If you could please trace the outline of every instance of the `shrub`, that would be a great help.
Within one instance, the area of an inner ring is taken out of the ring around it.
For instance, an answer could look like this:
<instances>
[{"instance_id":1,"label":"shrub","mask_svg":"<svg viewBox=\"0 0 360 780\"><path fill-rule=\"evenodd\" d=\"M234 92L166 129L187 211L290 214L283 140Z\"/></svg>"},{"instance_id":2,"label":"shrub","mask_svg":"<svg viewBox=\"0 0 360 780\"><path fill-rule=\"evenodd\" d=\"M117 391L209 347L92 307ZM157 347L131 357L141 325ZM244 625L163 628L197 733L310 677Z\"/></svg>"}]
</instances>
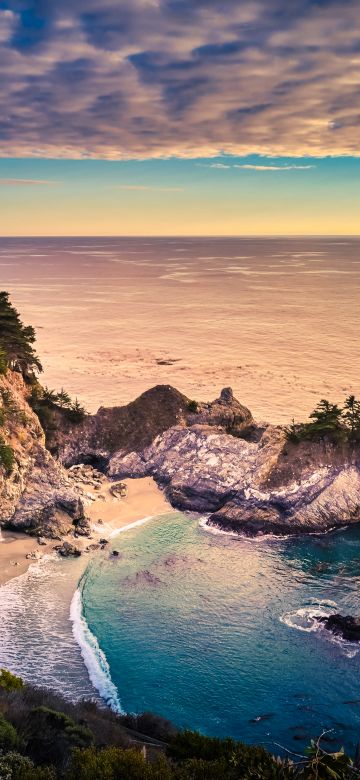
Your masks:
<instances>
[{"instance_id":1,"label":"shrub","mask_svg":"<svg viewBox=\"0 0 360 780\"><path fill-rule=\"evenodd\" d=\"M30 713L29 722L27 729L27 751L32 758L41 764L50 763L60 766L67 761L72 748L77 747L86 747L93 742L93 736L90 730L84 725L80 725L64 713L57 711L45 706L35 707Z\"/></svg>"},{"instance_id":2,"label":"shrub","mask_svg":"<svg viewBox=\"0 0 360 780\"><path fill-rule=\"evenodd\" d=\"M138 750L109 747L102 750L91 748L84 750L74 750L69 770L66 776L66 780L173 780L176 776L168 762L162 758L154 764L147 763L144 757Z\"/></svg>"},{"instance_id":3,"label":"shrub","mask_svg":"<svg viewBox=\"0 0 360 780\"><path fill-rule=\"evenodd\" d=\"M5 349L0 348L0 375L5 375L7 372L7 367L8 369L6 354L4 350Z\"/></svg>"},{"instance_id":4,"label":"shrub","mask_svg":"<svg viewBox=\"0 0 360 780\"><path fill-rule=\"evenodd\" d=\"M48 767L41 768L35 767L32 761L16 752L6 754L6 756L0 756L0 780L56 780L55 770Z\"/></svg>"},{"instance_id":5,"label":"shrub","mask_svg":"<svg viewBox=\"0 0 360 780\"><path fill-rule=\"evenodd\" d=\"M18 690L24 687L24 683L21 678L13 674L9 671L1 667L0 672L0 687L7 691L13 691Z\"/></svg>"},{"instance_id":6,"label":"shrub","mask_svg":"<svg viewBox=\"0 0 360 780\"><path fill-rule=\"evenodd\" d=\"M2 437L0 437L0 465L2 465L8 475L12 472L15 461L14 450L10 445L7 445Z\"/></svg>"},{"instance_id":7,"label":"shrub","mask_svg":"<svg viewBox=\"0 0 360 780\"><path fill-rule=\"evenodd\" d=\"M16 747L18 740L17 733L15 729L0 713L0 751L8 752Z\"/></svg>"},{"instance_id":8,"label":"shrub","mask_svg":"<svg viewBox=\"0 0 360 780\"><path fill-rule=\"evenodd\" d=\"M194 413L198 412L198 403L194 400L190 400L187 405L188 410L190 413Z\"/></svg>"}]
</instances>

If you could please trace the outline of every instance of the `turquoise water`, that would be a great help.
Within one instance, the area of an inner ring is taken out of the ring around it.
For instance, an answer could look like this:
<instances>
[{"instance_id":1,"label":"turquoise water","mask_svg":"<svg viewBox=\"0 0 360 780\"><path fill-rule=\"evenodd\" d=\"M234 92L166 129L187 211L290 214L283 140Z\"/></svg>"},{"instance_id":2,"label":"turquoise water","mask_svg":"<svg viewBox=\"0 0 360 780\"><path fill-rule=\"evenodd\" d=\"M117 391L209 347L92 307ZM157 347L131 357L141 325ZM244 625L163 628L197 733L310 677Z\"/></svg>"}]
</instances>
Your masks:
<instances>
[{"instance_id":1,"label":"turquoise water","mask_svg":"<svg viewBox=\"0 0 360 780\"><path fill-rule=\"evenodd\" d=\"M199 526L199 521L177 513L156 519L113 540L113 545L122 555L112 559L108 552L92 561L82 581L83 613L89 628L100 645L92 647L95 654L102 650L122 708L127 711L152 710L183 726L196 728L207 734L230 735L250 742L279 743L295 750L323 729L332 729L327 739L351 748L360 736L360 647L337 641L318 628L313 615L336 611L359 613L360 557L360 529L349 530L325 536L255 542L210 533ZM91 675L96 685L96 663L93 657Z\"/></svg>"}]
</instances>

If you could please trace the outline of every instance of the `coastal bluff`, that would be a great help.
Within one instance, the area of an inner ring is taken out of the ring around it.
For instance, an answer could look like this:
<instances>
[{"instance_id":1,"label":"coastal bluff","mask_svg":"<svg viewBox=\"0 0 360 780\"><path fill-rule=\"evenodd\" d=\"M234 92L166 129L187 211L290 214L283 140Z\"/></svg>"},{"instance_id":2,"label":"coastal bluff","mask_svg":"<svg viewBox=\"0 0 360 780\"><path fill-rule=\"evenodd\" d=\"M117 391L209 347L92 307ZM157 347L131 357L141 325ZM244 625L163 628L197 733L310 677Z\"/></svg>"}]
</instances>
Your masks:
<instances>
[{"instance_id":1,"label":"coastal bluff","mask_svg":"<svg viewBox=\"0 0 360 780\"><path fill-rule=\"evenodd\" d=\"M248 408L234 398L231 388L224 388L213 402L196 402L169 385L157 385L126 406L103 408L74 424L60 408L56 408L49 422L42 427L36 414L28 403L29 389L20 374L9 370L0 382L3 407L7 406L6 415L7 439L14 450L14 464L10 474L0 468L0 523L4 526L54 538L86 526L84 507L66 469L80 463L92 465L112 479L151 477L162 487L170 503L176 508L205 514L207 525L226 531L251 536L268 534L283 535L325 531L347 524L360 522L360 447L325 441L292 443L282 426L256 422Z\"/></svg>"},{"instance_id":2,"label":"coastal bluff","mask_svg":"<svg viewBox=\"0 0 360 780\"><path fill-rule=\"evenodd\" d=\"M0 432L6 435L7 446L2 443L1 448L11 453L11 469L2 464L0 468L0 526L52 538L58 538L68 533L80 524L86 525L83 502L74 491L66 470L49 452L45 444L45 435L37 416L29 404L29 388L19 372L8 370L5 376L0 376L0 413L1 425Z\"/></svg>"},{"instance_id":3,"label":"coastal bluff","mask_svg":"<svg viewBox=\"0 0 360 780\"><path fill-rule=\"evenodd\" d=\"M102 468L113 479L152 476L165 491L167 497L175 508L208 514L207 525L231 532L254 536L261 534L283 535L326 531L346 524L360 522L360 454L358 446L338 445L326 441L291 443L283 427L255 421L250 411L234 398L231 388L224 388L217 400L207 403L190 400L170 385L161 385L151 389L125 407L100 408L96 415L86 417L80 425L60 427L49 436L48 445L56 458L66 467L78 462L87 462Z\"/></svg>"}]
</instances>

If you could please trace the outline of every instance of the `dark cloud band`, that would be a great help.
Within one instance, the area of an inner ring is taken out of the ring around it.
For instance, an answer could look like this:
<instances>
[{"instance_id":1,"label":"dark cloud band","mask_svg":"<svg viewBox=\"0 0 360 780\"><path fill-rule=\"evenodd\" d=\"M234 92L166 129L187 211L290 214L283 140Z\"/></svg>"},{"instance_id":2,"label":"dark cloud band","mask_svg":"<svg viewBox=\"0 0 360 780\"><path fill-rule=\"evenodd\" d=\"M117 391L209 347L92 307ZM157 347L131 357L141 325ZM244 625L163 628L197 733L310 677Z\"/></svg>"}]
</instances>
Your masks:
<instances>
[{"instance_id":1,"label":"dark cloud band","mask_svg":"<svg viewBox=\"0 0 360 780\"><path fill-rule=\"evenodd\" d=\"M289 156L337 154L359 155L359 72L358 0L262 0L258 1L176 0L62 0L61 4L48 0L10 0L0 3L0 63L2 74L0 86L0 153L4 156L121 157L212 156L224 152L240 154L256 153Z\"/></svg>"}]
</instances>

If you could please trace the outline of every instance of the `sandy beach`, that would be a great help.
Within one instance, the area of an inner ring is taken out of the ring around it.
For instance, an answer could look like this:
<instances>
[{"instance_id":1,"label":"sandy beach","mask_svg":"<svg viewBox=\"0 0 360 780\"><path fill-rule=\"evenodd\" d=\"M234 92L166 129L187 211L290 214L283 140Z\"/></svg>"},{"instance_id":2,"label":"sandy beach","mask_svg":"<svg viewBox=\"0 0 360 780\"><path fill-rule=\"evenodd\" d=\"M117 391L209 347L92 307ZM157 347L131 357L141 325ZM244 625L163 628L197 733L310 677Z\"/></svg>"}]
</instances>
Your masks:
<instances>
[{"instance_id":1,"label":"sandy beach","mask_svg":"<svg viewBox=\"0 0 360 780\"><path fill-rule=\"evenodd\" d=\"M127 487L127 495L123 498L114 497L110 490L113 483L106 480L99 491L94 495L95 501L88 498L85 510L86 514L90 519L92 528L91 537L83 537L76 539L69 537L69 541L84 549L87 545L97 541L100 537L108 538L119 530L145 517L167 513L173 510L152 478L144 478L135 480L124 480ZM46 553L51 552L58 543L53 540L49 540L46 545L39 545L37 539L22 533L2 530L0 544L0 586L10 580L23 574L35 559L25 557L35 552L41 557Z\"/></svg>"}]
</instances>

